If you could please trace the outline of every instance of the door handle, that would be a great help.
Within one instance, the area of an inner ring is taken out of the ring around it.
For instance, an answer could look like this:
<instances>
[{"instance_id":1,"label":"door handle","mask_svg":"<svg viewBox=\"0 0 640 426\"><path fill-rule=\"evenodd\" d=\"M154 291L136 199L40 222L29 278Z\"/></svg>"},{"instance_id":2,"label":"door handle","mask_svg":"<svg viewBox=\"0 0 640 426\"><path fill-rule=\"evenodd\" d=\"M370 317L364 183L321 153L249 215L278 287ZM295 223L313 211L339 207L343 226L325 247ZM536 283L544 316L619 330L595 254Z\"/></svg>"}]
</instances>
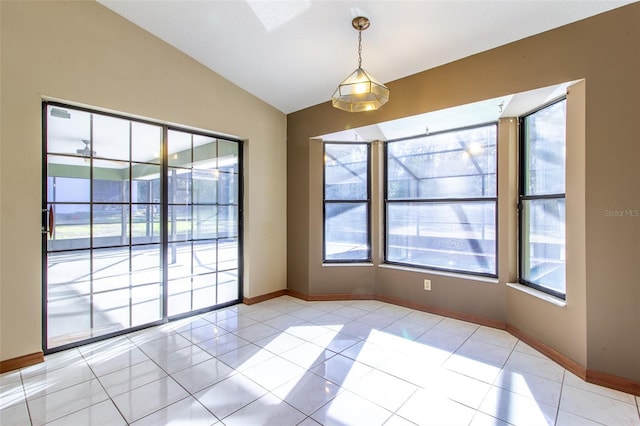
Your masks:
<instances>
[{"instance_id":1,"label":"door handle","mask_svg":"<svg viewBox=\"0 0 640 426\"><path fill-rule=\"evenodd\" d=\"M55 218L53 205L50 205L48 209L43 209L43 213L47 213L46 226L46 230L44 226L43 227L42 233L44 234L48 234L49 239L52 239L55 231Z\"/></svg>"}]
</instances>

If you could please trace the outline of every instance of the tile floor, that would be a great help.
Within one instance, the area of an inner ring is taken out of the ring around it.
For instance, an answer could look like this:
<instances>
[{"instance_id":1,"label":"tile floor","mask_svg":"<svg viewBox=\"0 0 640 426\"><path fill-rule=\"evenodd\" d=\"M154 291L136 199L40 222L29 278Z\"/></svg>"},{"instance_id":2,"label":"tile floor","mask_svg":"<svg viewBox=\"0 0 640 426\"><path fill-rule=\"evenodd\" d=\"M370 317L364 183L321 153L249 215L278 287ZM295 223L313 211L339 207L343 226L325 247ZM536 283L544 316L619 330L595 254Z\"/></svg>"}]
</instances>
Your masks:
<instances>
[{"instance_id":1,"label":"tile floor","mask_svg":"<svg viewBox=\"0 0 640 426\"><path fill-rule=\"evenodd\" d=\"M249 306L240 305L48 356L45 363L0 375L0 423L4 425L204 425L398 425L640 425L639 397L588 384L506 332L375 301L306 302L286 296Z\"/></svg>"}]
</instances>

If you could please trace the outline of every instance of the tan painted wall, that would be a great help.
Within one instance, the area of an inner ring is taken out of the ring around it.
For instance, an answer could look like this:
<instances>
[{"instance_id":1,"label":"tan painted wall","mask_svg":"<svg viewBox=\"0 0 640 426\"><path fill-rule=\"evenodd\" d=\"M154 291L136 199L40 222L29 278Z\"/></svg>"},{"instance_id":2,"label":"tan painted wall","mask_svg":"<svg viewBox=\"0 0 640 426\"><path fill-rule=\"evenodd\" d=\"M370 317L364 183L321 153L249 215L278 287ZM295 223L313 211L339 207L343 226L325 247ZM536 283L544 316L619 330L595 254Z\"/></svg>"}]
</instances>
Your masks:
<instances>
[{"instance_id":1,"label":"tan painted wall","mask_svg":"<svg viewBox=\"0 0 640 426\"><path fill-rule=\"evenodd\" d=\"M165 43L95 2L19 2L1 1L1 31L0 236L0 360L9 359L41 350L41 241L40 232L41 174L41 101L44 96L232 135L245 139L245 296L252 297L286 288L286 116L227 81Z\"/></svg>"},{"instance_id":2,"label":"tan painted wall","mask_svg":"<svg viewBox=\"0 0 640 426\"><path fill-rule=\"evenodd\" d=\"M588 368L638 381L640 376L640 217L613 217L606 214L608 210L633 211L640 208L640 148L637 127L640 105L640 2L626 7L473 56L390 83L391 101L380 110L369 113L350 114L332 108L328 102L288 115L288 288L312 294L352 292L358 279L350 271L341 289L339 275L332 269L330 279L325 279L327 268L319 268L317 231L307 231L321 227L317 212L310 212L320 184L312 163L320 161L309 138L333 132L580 79L585 79L583 129L577 118L571 118L573 135L583 135L584 146L572 145L573 155L567 166L572 176L568 179L567 200L572 204L567 232L568 286L567 307L561 308L505 286L514 276L514 220L499 225L499 282L494 284L457 277L435 277L433 294L427 296L413 284L429 274L420 272L403 272L377 267L372 285L381 294L394 294L408 301L419 301L440 307L506 321ZM513 190L514 182L500 175L500 211L504 212L503 196ZM513 166L500 157L500 166L514 171ZM500 155L513 155L513 150L500 147ZM332 283L323 287L322 281Z\"/></svg>"}]
</instances>

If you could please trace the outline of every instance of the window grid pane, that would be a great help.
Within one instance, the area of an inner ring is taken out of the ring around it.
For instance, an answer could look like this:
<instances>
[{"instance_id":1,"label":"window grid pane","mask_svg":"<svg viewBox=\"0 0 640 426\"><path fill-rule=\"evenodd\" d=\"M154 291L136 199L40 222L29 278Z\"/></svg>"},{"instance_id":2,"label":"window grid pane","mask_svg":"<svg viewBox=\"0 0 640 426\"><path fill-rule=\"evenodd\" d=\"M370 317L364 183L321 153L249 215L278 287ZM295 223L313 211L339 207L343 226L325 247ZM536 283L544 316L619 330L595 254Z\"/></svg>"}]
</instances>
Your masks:
<instances>
[{"instance_id":1,"label":"window grid pane","mask_svg":"<svg viewBox=\"0 0 640 426\"><path fill-rule=\"evenodd\" d=\"M520 190L520 282L563 299L566 293L565 194L566 134L566 98L521 118L521 127L523 131L521 138L521 149L522 155L520 160L522 175Z\"/></svg>"},{"instance_id":2,"label":"window grid pane","mask_svg":"<svg viewBox=\"0 0 640 426\"><path fill-rule=\"evenodd\" d=\"M323 262L352 262L363 261L367 262L371 260L370 222L370 183L369 179L370 147L368 143L324 143L324 217Z\"/></svg>"},{"instance_id":3,"label":"window grid pane","mask_svg":"<svg viewBox=\"0 0 640 426\"><path fill-rule=\"evenodd\" d=\"M386 207L385 262L442 270L490 276L496 276L497 271L496 258L497 247L496 232L497 188L497 124L489 124L470 128L456 129L427 136L422 136L386 143Z\"/></svg>"}]
</instances>

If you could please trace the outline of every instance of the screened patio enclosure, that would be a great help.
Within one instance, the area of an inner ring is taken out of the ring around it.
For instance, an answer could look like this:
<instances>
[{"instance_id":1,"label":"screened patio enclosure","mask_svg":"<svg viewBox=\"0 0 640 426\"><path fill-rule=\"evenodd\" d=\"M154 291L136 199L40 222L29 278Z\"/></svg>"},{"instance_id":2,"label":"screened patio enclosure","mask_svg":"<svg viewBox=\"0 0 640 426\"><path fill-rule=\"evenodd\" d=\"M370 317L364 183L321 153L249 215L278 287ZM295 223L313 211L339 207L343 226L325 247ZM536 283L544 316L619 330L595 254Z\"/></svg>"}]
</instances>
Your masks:
<instances>
[{"instance_id":1,"label":"screened patio enclosure","mask_svg":"<svg viewBox=\"0 0 640 426\"><path fill-rule=\"evenodd\" d=\"M45 349L62 348L101 337L240 301L241 260L240 256L241 142L210 135L48 102L43 109L45 130L44 145L45 154L43 199L44 265L43 280Z\"/></svg>"},{"instance_id":2,"label":"screened patio enclosure","mask_svg":"<svg viewBox=\"0 0 640 426\"><path fill-rule=\"evenodd\" d=\"M385 190L386 210L386 262L492 276L497 274L496 266L497 156L497 124L490 124L447 131L386 142L386 186Z\"/></svg>"}]
</instances>

